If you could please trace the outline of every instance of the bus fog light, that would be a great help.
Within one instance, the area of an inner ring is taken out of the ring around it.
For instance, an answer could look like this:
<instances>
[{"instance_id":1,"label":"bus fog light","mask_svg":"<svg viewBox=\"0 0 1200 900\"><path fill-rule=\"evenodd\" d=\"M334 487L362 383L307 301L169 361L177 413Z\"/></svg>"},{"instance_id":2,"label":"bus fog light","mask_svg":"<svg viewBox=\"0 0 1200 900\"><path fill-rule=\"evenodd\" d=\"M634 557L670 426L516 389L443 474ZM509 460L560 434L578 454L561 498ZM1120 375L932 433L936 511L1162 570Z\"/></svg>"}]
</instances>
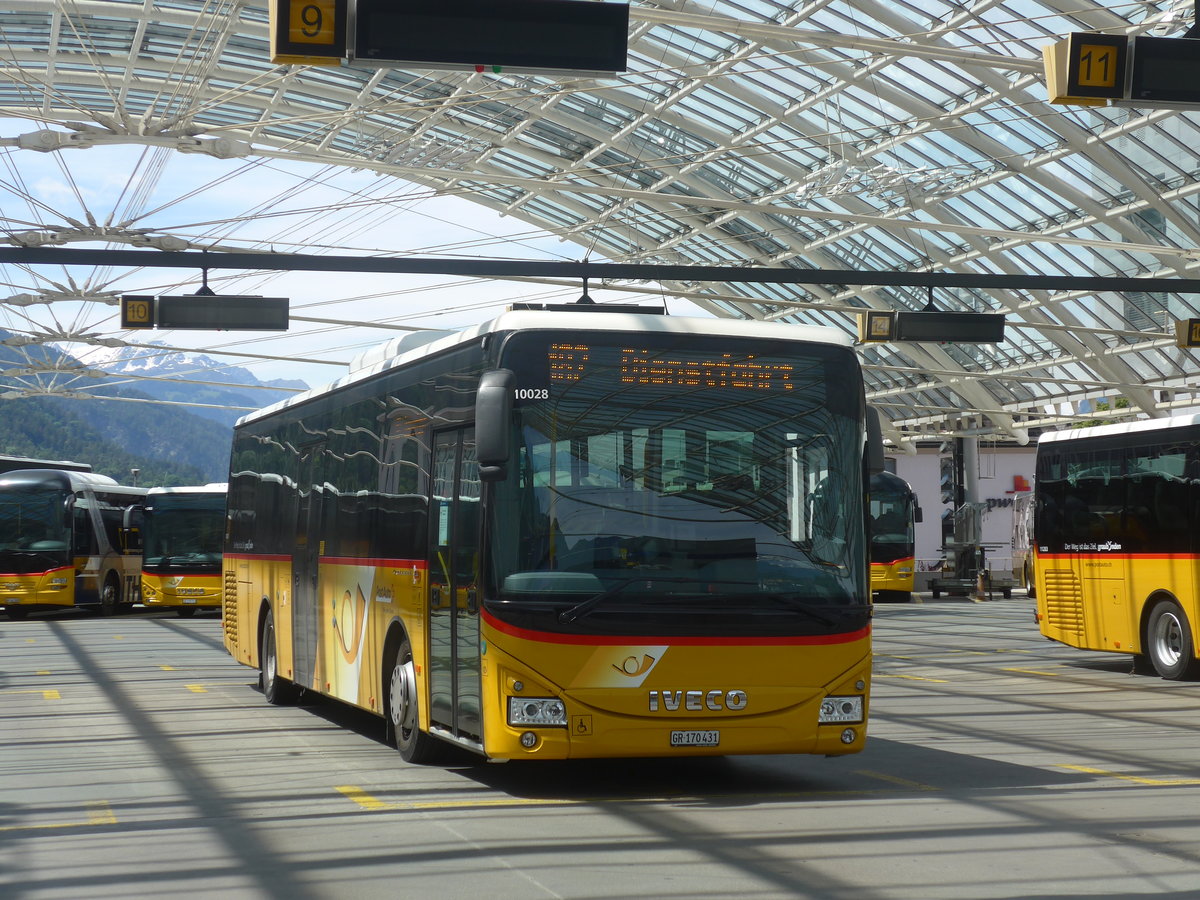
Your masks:
<instances>
[{"instance_id":1,"label":"bus fog light","mask_svg":"<svg viewBox=\"0 0 1200 900\"><path fill-rule=\"evenodd\" d=\"M854 728L847 728L842 731L840 738L844 744L851 744L855 742L857 734Z\"/></svg>"},{"instance_id":2,"label":"bus fog light","mask_svg":"<svg viewBox=\"0 0 1200 900\"><path fill-rule=\"evenodd\" d=\"M863 698L859 696L831 696L825 698L821 703L818 720L818 724L847 723L857 723L863 721Z\"/></svg>"},{"instance_id":3,"label":"bus fog light","mask_svg":"<svg viewBox=\"0 0 1200 900\"><path fill-rule=\"evenodd\" d=\"M535 747L538 741L538 737L534 732L526 731L520 737L521 746L527 749L531 749Z\"/></svg>"},{"instance_id":4,"label":"bus fog light","mask_svg":"<svg viewBox=\"0 0 1200 900\"><path fill-rule=\"evenodd\" d=\"M545 698L509 697L509 724L513 726L530 725L555 726L563 726L567 725L565 706L558 698Z\"/></svg>"}]
</instances>

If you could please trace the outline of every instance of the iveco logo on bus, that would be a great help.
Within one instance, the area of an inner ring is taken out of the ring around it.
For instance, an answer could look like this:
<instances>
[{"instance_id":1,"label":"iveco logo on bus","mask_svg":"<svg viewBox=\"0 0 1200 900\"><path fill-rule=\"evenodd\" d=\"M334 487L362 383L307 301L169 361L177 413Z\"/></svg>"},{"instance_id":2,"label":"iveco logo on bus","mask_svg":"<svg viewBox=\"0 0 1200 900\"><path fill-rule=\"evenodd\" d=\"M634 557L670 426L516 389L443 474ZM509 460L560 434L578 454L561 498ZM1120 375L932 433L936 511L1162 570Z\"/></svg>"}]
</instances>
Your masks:
<instances>
[{"instance_id":1,"label":"iveco logo on bus","mask_svg":"<svg viewBox=\"0 0 1200 900\"><path fill-rule=\"evenodd\" d=\"M747 692L740 690L718 690L659 691L653 690L649 692L649 712L686 710L691 711L720 711L724 710L739 711L746 708L748 701Z\"/></svg>"}]
</instances>

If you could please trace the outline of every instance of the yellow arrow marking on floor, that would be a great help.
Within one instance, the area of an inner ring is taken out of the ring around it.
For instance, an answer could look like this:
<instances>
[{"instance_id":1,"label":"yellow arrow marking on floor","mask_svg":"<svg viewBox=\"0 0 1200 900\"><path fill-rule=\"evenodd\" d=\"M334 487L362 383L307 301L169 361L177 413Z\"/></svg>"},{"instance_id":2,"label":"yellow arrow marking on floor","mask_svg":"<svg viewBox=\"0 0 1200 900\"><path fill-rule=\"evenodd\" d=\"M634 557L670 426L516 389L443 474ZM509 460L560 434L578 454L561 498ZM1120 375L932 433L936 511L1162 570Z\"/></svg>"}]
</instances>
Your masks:
<instances>
[{"instance_id":1,"label":"yellow arrow marking on floor","mask_svg":"<svg viewBox=\"0 0 1200 900\"><path fill-rule=\"evenodd\" d=\"M207 689L204 685L198 684L190 684L185 686L190 692L197 693L206 693Z\"/></svg>"},{"instance_id":2,"label":"yellow arrow marking on floor","mask_svg":"<svg viewBox=\"0 0 1200 900\"><path fill-rule=\"evenodd\" d=\"M46 690L34 689L28 690L8 690L0 691L0 694L41 694L45 700L62 700L60 692L56 689L48 689Z\"/></svg>"}]
</instances>

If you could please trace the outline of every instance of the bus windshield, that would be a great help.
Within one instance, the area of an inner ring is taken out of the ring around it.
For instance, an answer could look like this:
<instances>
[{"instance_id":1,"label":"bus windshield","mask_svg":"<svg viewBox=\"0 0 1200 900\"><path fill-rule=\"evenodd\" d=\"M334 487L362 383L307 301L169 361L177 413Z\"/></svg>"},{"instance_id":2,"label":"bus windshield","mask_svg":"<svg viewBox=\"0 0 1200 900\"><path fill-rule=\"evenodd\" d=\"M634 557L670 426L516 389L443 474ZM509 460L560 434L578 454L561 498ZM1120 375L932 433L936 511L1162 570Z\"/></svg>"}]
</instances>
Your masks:
<instances>
[{"instance_id":1,"label":"bus windshield","mask_svg":"<svg viewBox=\"0 0 1200 900\"><path fill-rule=\"evenodd\" d=\"M505 480L497 483L491 532L497 616L542 629L711 634L810 633L846 629L846 614L862 615L866 596L861 474L862 440L857 428L860 398L853 356L843 348L784 343L756 344L753 351L735 339L676 348L670 335L647 335L603 345L601 339L562 341L520 334L505 350L516 377L517 449Z\"/></svg>"},{"instance_id":2,"label":"bus windshield","mask_svg":"<svg viewBox=\"0 0 1200 900\"><path fill-rule=\"evenodd\" d=\"M226 499L224 494L176 493L155 494L146 510L143 528L143 569L149 571L179 569L219 571L222 560Z\"/></svg>"},{"instance_id":3,"label":"bus windshield","mask_svg":"<svg viewBox=\"0 0 1200 900\"><path fill-rule=\"evenodd\" d=\"M871 541L871 562L890 562L913 555L914 535L914 515L915 499L910 487L900 479L889 474L888 477L877 476L871 480L870 495Z\"/></svg>"},{"instance_id":4,"label":"bus windshield","mask_svg":"<svg viewBox=\"0 0 1200 900\"><path fill-rule=\"evenodd\" d=\"M69 532L66 519L66 494L60 489L50 487L10 485L0 495L0 571L11 573L42 571L49 565L65 561L69 544Z\"/></svg>"}]
</instances>

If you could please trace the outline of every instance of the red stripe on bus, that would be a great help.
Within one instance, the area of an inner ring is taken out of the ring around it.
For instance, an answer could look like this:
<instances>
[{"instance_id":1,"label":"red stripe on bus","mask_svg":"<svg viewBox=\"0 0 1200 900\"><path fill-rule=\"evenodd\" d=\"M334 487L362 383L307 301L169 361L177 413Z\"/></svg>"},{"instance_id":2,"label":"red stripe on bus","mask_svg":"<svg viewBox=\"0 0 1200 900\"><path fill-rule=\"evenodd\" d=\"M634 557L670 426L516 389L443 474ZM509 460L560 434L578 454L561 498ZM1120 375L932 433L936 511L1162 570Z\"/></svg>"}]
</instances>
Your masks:
<instances>
[{"instance_id":1,"label":"red stripe on bus","mask_svg":"<svg viewBox=\"0 0 1200 900\"><path fill-rule=\"evenodd\" d=\"M1116 553L1096 551L1080 551L1076 552L1051 554L1043 553L1037 553L1037 559L1043 561L1068 561L1084 557L1091 559L1104 559L1122 561L1149 560L1154 559L1179 560L1187 560L1192 561L1200 559L1200 555L1193 553Z\"/></svg>"},{"instance_id":2,"label":"red stripe on bus","mask_svg":"<svg viewBox=\"0 0 1200 900\"><path fill-rule=\"evenodd\" d=\"M850 643L865 639L870 633L869 625L855 631L830 635L776 636L766 637L714 637L647 635L583 635L529 630L502 622L486 612L481 615L488 625L500 632L518 638L546 643L585 645L666 644L674 646L775 646L826 645Z\"/></svg>"},{"instance_id":3,"label":"red stripe on bus","mask_svg":"<svg viewBox=\"0 0 1200 900\"><path fill-rule=\"evenodd\" d=\"M210 570L197 571L199 570L172 569L168 572L151 571L143 569L141 573L143 577L158 578L183 577L203 577L220 578L223 573Z\"/></svg>"},{"instance_id":4,"label":"red stripe on bus","mask_svg":"<svg viewBox=\"0 0 1200 900\"><path fill-rule=\"evenodd\" d=\"M890 561L872 561L871 566L893 566L903 562L913 563L915 559L914 557L903 557Z\"/></svg>"},{"instance_id":5,"label":"red stripe on bus","mask_svg":"<svg viewBox=\"0 0 1200 900\"><path fill-rule=\"evenodd\" d=\"M73 566L62 566L39 572L5 573L0 573L0 578L39 577L43 577L56 572L73 570Z\"/></svg>"},{"instance_id":6,"label":"red stripe on bus","mask_svg":"<svg viewBox=\"0 0 1200 900\"><path fill-rule=\"evenodd\" d=\"M409 568L416 567L420 569L428 568L428 562L424 560L408 559L385 559L342 557L319 557L319 564L326 565L346 565L367 566L381 568L389 567L398 568Z\"/></svg>"}]
</instances>

